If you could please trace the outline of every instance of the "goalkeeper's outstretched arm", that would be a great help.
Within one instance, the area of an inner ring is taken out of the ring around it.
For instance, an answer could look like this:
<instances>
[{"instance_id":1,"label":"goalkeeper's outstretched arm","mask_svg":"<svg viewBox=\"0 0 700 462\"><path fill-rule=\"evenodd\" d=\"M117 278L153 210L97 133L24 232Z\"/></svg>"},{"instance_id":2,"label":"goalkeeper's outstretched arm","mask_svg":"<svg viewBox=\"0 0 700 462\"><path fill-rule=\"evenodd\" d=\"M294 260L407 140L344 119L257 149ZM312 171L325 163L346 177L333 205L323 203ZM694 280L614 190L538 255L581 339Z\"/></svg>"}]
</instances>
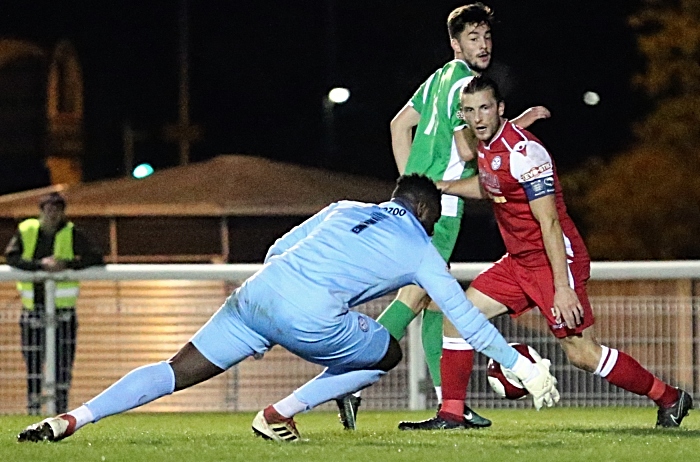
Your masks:
<instances>
[{"instance_id":1,"label":"goalkeeper's outstretched arm","mask_svg":"<svg viewBox=\"0 0 700 462\"><path fill-rule=\"evenodd\" d=\"M467 299L460 285L448 271L444 261L435 248L430 245L415 276L415 282L422 287L439 307L465 340L475 349L510 369L522 380L525 387L532 395L535 407L539 410L543 405L552 406L559 400L559 394L556 388L557 380L549 373L549 360L533 363L514 349L505 339L492 323Z\"/></svg>"}]
</instances>

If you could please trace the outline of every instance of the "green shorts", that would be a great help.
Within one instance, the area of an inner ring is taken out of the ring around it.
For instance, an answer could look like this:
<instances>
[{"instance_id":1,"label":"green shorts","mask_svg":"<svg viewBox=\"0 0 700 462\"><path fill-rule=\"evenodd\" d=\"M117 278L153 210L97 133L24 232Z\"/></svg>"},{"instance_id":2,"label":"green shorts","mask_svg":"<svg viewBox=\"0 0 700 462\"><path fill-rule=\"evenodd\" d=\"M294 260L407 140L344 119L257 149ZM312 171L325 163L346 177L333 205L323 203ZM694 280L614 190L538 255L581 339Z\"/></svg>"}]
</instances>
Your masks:
<instances>
[{"instance_id":1,"label":"green shorts","mask_svg":"<svg viewBox=\"0 0 700 462\"><path fill-rule=\"evenodd\" d=\"M448 263L455 247L461 224L461 212L458 217L442 216L435 225L434 232L432 239L433 244L446 262Z\"/></svg>"},{"instance_id":2,"label":"green shorts","mask_svg":"<svg viewBox=\"0 0 700 462\"><path fill-rule=\"evenodd\" d=\"M459 233L465 205L464 200L460 198L458 201L457 216L450 216L442 215L435 226L432 242L444 260L449 263L452 254L454 250ZM466 163L463 171L460 177L462 179L469 178L477 174L477 168L476 159Z\"/></svg>"}]
</instances>

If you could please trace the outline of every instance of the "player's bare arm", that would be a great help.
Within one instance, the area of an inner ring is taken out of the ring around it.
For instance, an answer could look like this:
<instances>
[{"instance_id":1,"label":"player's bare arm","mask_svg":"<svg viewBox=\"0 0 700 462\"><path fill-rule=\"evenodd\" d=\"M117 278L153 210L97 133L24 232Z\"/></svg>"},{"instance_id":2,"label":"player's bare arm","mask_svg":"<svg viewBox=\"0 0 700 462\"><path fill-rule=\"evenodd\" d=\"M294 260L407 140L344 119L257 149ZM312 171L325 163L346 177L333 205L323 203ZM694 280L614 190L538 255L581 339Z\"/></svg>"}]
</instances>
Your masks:
<instances>
[{"instance_id":1,"label":"player's bare arm","mask_svg":"<svg viewBox=\"0 0 700 462\"><path fill-rule=\"evenodd\" d=\"M473 160L476 156L478 140L476 139L472 130L471 130L466 126L461 129L454 132L454 138L456 149L461 160L467 162Z\"/></svg>"},{"instance_id":2,"label":"player's bare arm","mask_svg":"<svg viewBox=\"0 0 700 462\"><path fill-rule=\"evenodd\" d=\"M552 269L555 288L554 303L554 309L556 313L562 316L567 325L571 327L582 324L583 308L575 292L569 284L567 261L562 229L559 221L554 194L550 194L533 200L529 202L531 210L541 229L545 250Z\"/></svg>"},{"instance_id":3,"label":"player's bare arm","mask_svg":"<svg viewBox=\"0 0 700 462\"><path fill-rule=\"evenodd\" d=\"M404 173L411 149L413 137L413 128L420 122L420 114L412 105L408 104L391 120L390 127L392 145L392 149L397 167L400 175Z\"/></svg>"},{"instance_id":4,"label":"player's bare arm","mask_svg":"<svg viewBox=\"0 0 700 462\"><path fill-rule=\"evenodd\" d=\"M481 199L487 197L485 192L481 187L479 180L477 176L473 176L473 177L455 180L445 181L440 181L436 182L437 187L445 194L457 196L467 199Z\"/></svg>"},{"instance_id":5,"label":"player's bare arm","mask_svg":"<svg viewBox=\"0 0 700 462\"><path fill-rule=\"evenodd\" d=\"M528 109L516 118L511 121L513 123L518 126L522 128L527 128L533 124L536 120L545 119L551 117L551 114L549 110L543 106L536 106Z\"/></svg>"}]
</instances>

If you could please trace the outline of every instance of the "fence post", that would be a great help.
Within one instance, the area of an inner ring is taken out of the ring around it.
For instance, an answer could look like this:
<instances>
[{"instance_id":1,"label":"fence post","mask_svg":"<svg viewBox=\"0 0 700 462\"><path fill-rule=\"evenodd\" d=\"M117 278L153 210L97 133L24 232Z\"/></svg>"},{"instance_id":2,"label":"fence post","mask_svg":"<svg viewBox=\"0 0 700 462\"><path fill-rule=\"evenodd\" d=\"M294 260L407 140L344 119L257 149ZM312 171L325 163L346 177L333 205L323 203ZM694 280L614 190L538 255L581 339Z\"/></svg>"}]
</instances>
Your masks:
<instances>
[{"instance_id":1,"label":"fence post","mask_svg":"<svg viewBox=\"0 0 700 462\"><path fill-rule=\"evenodd\" d=\"M700 392L700 367L697 366L700 364L700 329L699 322L700 318L699 314L700 308L700 298L698 293L700 289L700 279L696 278L691 279L690 294L690 303L692 326L692 367L693 375L692 379L693 385L693 394L696 395Z\"/></svg>"},{"instance_id":2,"label":"fence post","mask_svg":"<svg viewBox=\"0 0 700 462\"><path fill-rule=\"evenodd\" d=\"M425 410L427 401L424 386L426 379L426 366L421 337L421 316L418 316L409 326L407 331L408 355L409 366L408 371L409 409L414 410Z\"/></svg>"},{"instance_id":3,"label":"fence post","mask_svg":"<svg viewBox=\"0 0 700 462\"><path fill-rule=\"evenodd\" d=\"M56 331L57 323L55 301L56 285L56 281L48 278L45 282L45 361L43 389L46 397L46 410L48 415L54 415L56 412L55 404L56 392Z\"/></svg>"}]
</instances>

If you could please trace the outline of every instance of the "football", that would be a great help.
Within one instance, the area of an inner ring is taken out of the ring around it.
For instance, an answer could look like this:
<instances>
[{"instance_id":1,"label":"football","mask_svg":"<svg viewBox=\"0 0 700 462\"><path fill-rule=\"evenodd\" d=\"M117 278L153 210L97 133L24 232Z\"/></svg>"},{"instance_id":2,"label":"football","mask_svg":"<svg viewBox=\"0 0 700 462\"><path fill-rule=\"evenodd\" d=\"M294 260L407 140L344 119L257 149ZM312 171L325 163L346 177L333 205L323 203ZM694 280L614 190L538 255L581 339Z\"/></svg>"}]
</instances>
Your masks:
<instances>
[{"instance_id":1,"label":"football","mask_svg":"<svg viewBox=\"0 0 700 462\"><path fill-rule=\"evenodd\" d=\"M512 371L503 367L497 362L489 359L487 369L488 381L492 389L499 397L511 400L517 400L525 398L528 394L522 383ZM520 343L511 343L512 346L521 354L534 362L541 360L541 356L530 346Z\"/></svg>"}]
</instances>

